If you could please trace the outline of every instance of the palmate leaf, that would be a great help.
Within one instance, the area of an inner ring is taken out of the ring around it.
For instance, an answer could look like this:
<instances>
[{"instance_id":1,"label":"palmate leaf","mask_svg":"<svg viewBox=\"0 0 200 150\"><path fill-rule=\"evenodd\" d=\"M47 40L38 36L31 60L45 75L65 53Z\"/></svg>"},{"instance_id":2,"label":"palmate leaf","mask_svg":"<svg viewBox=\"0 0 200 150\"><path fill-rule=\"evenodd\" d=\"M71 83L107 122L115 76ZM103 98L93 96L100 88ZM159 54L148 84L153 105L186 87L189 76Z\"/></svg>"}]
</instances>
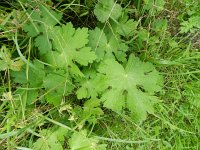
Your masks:
<instances>
[{"instance_id":1,"label":"palmate leaf","mask_svg":"<svg viewBox=\"0 0 200 150\"><path fill-rule=\"evenodd\" d=\"M78 84L82 86L77 90L76 95L77 93L77 98L80 99L87 98L91 98L96 99L99 94L100 93L106 89L105 82L104 78L100 75L98 75L90 79L84 79Z\"/></svg>"},{"instance_id":2,"label":"palmate leaf","mask_svg":"<svg viewBox=\"0 0 200 150\"><path fill-rule=\"evenodd\" d=\"M93 99L98 99L99 94L104 91L107 87L106 88L104 77L100 74L97 73L97 66L94 65L90 67L90 69L89 70L86 66L83 70L84 76L84 78L81 78L79 81L77 80L79 87L76 92L76 95L78 99L90 98Z\"/></svg>"},{"instance_id":3,"label":"palmate leaf","mask_svg":"<svg viewBox=\"0 0 200 150\"><path fill-rule=\"evenodd\" d=\"M134 32L135 30L136 32L137 26L138 23L132 19L128 19L128 17L124 16L125 17L121 17L119 21L119 24L116 25L116 29L117 33L118 33L123 36L132 36Z\"/></svg>"},{"instance_id":4,"label":"palmate leaf","mask_svg":"<svg viewBox=\"0 0 200 150\"><path fill-rule=\"evenodd\" d=\"M86 119L89 123L90 124L96 124L99 117L104 114L103 110L100 107L100 100L98 99L91 99L87 101L86 101L83 108L83 112L79 120L83 121L81 120Z\"/></svg>"},{"instance_id":5,"label":"palmate leaf","mask_svg":"<svg viewBox=\"0 0 200 150\"><path fill-rule=\"evenodd\" d=\"M99 72L105 75L105 79L107 83L108 90L103 94L101 99L104 103L104 106L113 110L120 112L124 108L128 108L132 113L133 118L139 121L145 120L147 112L153 113L153 105L157 100L153 93L160 91L162 83L162 79L158 72L155 69L152 64L148 63L143 63L137 58L131 55L125 68L114 60L110 59L106 60L99 68Z\"/></svg>"},{"instance_id":6,"label":"palmate leaf","mask_svg":"<svg viewBox=\"0 0 200 150\"><path fill-rule=\"evenodd\" d=\"M62 14L61 13L57 13L51 9L39 3L38 2L36 6L33 6L38 9L28 9L27 12L29 16L29 22L28 22L23 26L23 30L27 32L27 34L31 37L36 37L35 40L35 46L37 46L41 55L46 53L50 50L52 50L52 44L50 40L51 39L51 35L49 33L52 28L58 23L62 16Z\"/></svg>"},{"instance_id":7,"label":"palmate leaf","mask_svg":"<svg viewBox=\"0 0 200 150\"><path fill-rule=\"evenodd\" d=\"M115 58L115 57L120 61L124 62L126 60L126 56L125 52L126 52L128 48L126 44L122 42L120 38L112 36L109 38L107 38L104 32L100 29L99 28L95 28L95 29L90 31L89 34L89 41L88 45L94 50L97 56L97 61L103 60L105 58Z\"/></svg>"},{"instance_id":8,"label":"palmate leaf","mask_svg":"<svg viewBox=\"0 0 200 150\"><path fill-rule=\"evenodd\" d=\"M103 23L107 21L109 18L117 20L121 15L122 9L120 5L115 3L114 0L99 0L98 4L96 4L94 11L94 13L99 21Z\"/></svg>"},{"instance_id":9,"label":"palmate leaf","mask_svg":"<svg viewBox=\"0 0 200 150\"><path fill-rule=\"evenodd\" d=\"M49 52L45 57L46 62L53 65L54 66L60 68L64 68L69 72L74 75L78 75L83 76L76 63L83 66L87 66L88 64L93 62L96 58L96 56L94 52L92 52L90 47L88 47L84 46L88 43L88 29L86 28L81 28L83 29L78 28L77 30L74 29L71 23L69 23L61 27L55 27L52 31L52 36L53 44L55 51Z\"/></svg>"},{"instance_id":10,"label":"palmate leaf","mask_svg":"<svg viewBox=\"0 0 200 150\"><path fill-rule=\"evenodd\" d=\"M79 124L79 129L80 129L85 125L87 124L87 126L94 125L98 123L98 119L104 114L103 110L101 108L101 103L100 99L90 99L86 101L82 107L78 106L74 107L73 112L74 113L72 121L75 117L76 119L76 123Z\"/></svg>"},{"instance_id":11,"label":"palmate leaf","mask_svg":"<svg viewBox=\"0 0 200 150\"><path fill-rule=\"evenodd\" d=\"M128 37L129 36L133 36L135 32L136 33L137 33L136 28L137 30L138 23L139 22L135 21L134 20L129 18L129 16L128 12L124 11L123 11L122 15L121 15L116 23L116 21L112 21L108 22L111 24L106 26L110 31L111 30L111 31L109 32L115 32L113 33ZM112 27L112 31L111 28L110 27L111 25Z\"/></svg>"}]
</instances>

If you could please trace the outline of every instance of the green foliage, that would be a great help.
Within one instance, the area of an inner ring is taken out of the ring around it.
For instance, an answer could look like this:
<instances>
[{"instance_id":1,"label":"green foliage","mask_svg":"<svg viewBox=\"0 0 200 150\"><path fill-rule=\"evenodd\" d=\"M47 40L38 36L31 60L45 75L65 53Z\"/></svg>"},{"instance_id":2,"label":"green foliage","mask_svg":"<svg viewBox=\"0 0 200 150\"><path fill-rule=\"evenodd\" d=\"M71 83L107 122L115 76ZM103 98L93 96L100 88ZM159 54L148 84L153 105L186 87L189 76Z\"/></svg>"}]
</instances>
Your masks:
<instances>
[{"instance_id":1,"label":"green foliage","mask_svg":"<svg viewBox=\"0 0 200 150\"><path fill-rule=\"evenodd\" d=\"M2 46L0 52L0 70L2 71L6 71L4 70L10 69L14 71L18 71L22 69L21 68L23 64L23 62L19 57L14 59L11 58L11 54L9 50L4 46Z\"/></svg>"},{"instance_id":2,"label":"green foliage","mask_svg":"<svg viewBox=\"0 0 200 150\"><path fill-rule=\"evenodd\" d=\"M97 144L98 142L98 140L94 138L88 138L87 136L87 132L84 130L81 131L73 134L71 139L70 139L69 143L71 150L106 150L106 145L104 144Z\"/></svg>"},{"instance_id":3,"label":"green foliage","mask_svg":"<svg viewBox=\"0 0 200 150\"><path fill-rule=\"evenodd\" d=\"M0 103L0 140L3 149L7 149L62 150L66 149L79 150L132 149L198 149L199 119L199 63L200 57L199 52L192 49L192 40L188 47L186 40L181 37L172 36L170 27L172 23L169 18L175 10L170 10L171 2L175 5L178 1L152 0L140 0L136 1L122 0L100 0L96 1L66 0L41 0L21 0L11 3L0 3L1 16L0 21L0 41L2 45L0 53L1 84L0 89L1 94ZM184 6L186 11L179 16L181 23L181 33L195 33L199 28L199 8L195 0L183 0L180 7ZM1 8L8 4L14 10Z\"/></svg>"},{"instance_id":4,"label":"green foliage","mask_svg":"<svg viewBox=\"0 0 200 150\"><path fill-rule=\"evenodd\" d=\"M46 0L42 3L34 1L24 1L20 3L26 15L27 19L22 26L23 29L29 37L34 39L30 48L32 48L28 58L32 66L29 64L19 65L18 69L11 67L13 63L18 65L18 61L11 61L11 54L6 52L4 47L2 51L1 58L7 66L1 70L11 69L12 82L18 86L13 93L21 96L16 99L22 103L15 103L23 109L19 111L25 114L29 112L24 107L31 109L33 105L39 103L41 106L45 102L55 107L61 107L58 112L63 113L67 112L68 122L64 121L64 125L75 126L72 130L74 133L70 136L65 128L52 128L42 129L39 134L39 138L33 143L33 148L37 150L44 149L63 149L65 138L67 136L71 137L68 143L70 148L74 150L77 149L93 150L106 149L106 144L98 144L100 141L93 137L89 138L86 131L81 128L95 126L98 122L98 118L102 116L104 112L101 106L108 108L121 114L127 109L131 112L131 116L134 120L141 121L146 120L147 113L153 113L154 109L153 105L158 101L155 93L161 91L162 82L161 77L152 64L147 62L142 62L129 51L129 46L125 40L134 35L138 25L133 19L129 19L129 14L127 10L123 10L121 6L113 1L100 0L96 5L94 9L94 13L100 22L99 26L89 30L87 27L79 28L74 28L70 22L64 24L60 23L62 13L58 13L46 5ZM145 41L148 33L145 29L138 32L138 37ZM39 53L39 55L33 55L32 49ZM84 103L81 107L80 100ZM110 27L106 23L110 21ZM54 120L62 120L60 117ZM106 26L101 26L104 22ZM9 63L4 61L9 59ZM80 132L74 130L78 128Z\"/></svg>"},{"instance_id":5,"label":"green foliage","mask_svg":"<svg viewBox=\"0 0 200 150\"><path fill-rule=\"evenodd\" d=\"M128 48L126 44L122 42L120 38L114 37L107 38L104 32L98 28L93 29L95 30L90 31L90 33L89 40L90 38L89 46L91 46L94 50L97 56L97 61L104 60L102 59L108 58L112 58L116 57L118 60L123 62L126 61L126 56L125 52L126 52Z\"/></svg>"},{"instance_id":6,"label":"green foliage","mask_svg":"<svg viewBox=\"0 0 200 150\"><path fill-rule=\"evenodd\" d=\"M58 24L60 19L61 19L62 15L61 13L58 13L49 8L42 4L38 3L32 3L36 5L33 6L37 8L38 9L33 9L29 7L26 12L27 16L29 20L25 25L24 23L23 30L28 33L26 34L31 37L35 37L35 46L37 46L41 55L46 53L51 50L52 50L52 45L51 40L52 36L49 33L56 24Z\"/></svg>"},{"instance_id":7,"label":"green foliage","mask_svg":"<svg viewBox=\"0 0 200 150\"><path fill-rule=\"evenodd\" d=\"M184 92L183 92L185 97L187 98L192 107L195 107L200 108L200 102L199 97L200 99L199 87L200 89L199 85L199 81L198 81L195 83L186 85Z\"/></svg>"},{"instance_id":8,"label":"green foliage","mask_svg":"<svg viewBox=\"0 0 200 150\"><path fill-rule=\"evenodd\" d=\"M156 15L156 13L162 11L164 9L165 1L166 0L144 0L144 5L143 9L147 10L148 12L149 10L149 14L152 16Z\"/></svg>"},{"instance_id":9,"label":"green foliage","mask_svg":"<svg viewBox=\"0 0 200 150\"><path fill-rule=\"evenodd\" d=\"M180 29L180 33L185 33L189 32L194 33L199 31L200 27L200 9L199 7L200 3L199 1L189 0L185 0L183 1L184 7L184 13L180 14L179 17L179 18L181 21L180 25L181 25Z\"/></svg>"},{"instance_id":10,"label":"green foliage","mask_svg":"<svg viewBox=\"0 0 200 150\"><path fill-rule=\"evenodd\" d=\"M64 73L64 71L57 71L56 74L50 73L44 78L43 83L44 88L48 91L52 91L51 92L45 95L45 98L48 103L53 104L56 106L60 105L61 103L62 97L66 96L67 95L72 91L74 87L72 85L69 76L68 78L68 74Z\"/></svg>"},{"instance_id":11,"label":"green foliage","mask_svg":"<svg viewBox=\"0 0 200 150\"><path fill-rule=\"evenodd\" d=\"M181 22L181 26L180 31L181 33L185 33L189 32L194 33L195 31L195 29L200 29L200 15L196 16L195 15L191 16L188 20L189 21L185 21Z\"/></svg>"},{"instance_id":12,"label":"green foliage","mask_svg":"<svg viewBox=\"0 0 200 150\"><path fill-rule=\"evenodd\" d=\"M44 65L39 62L40 61L34 60L33 63L34 67L38 68L37 69L29 67L28 64L26 69L25 64L23 67L20 71L16 72L12 72L11 75L12 76L15 83L25 84L29 84L29 86L34 88L35 87L40 87L42 84L44 76L45 76ZM26 70L28 68L27 72Z\"/></svg>"},{"instance_id":13,"label":"green foliage","mask_svg":"<svg viewBox=\"0 0 200 150\"><path fill-rule=\"evenodd\" d=\"M138 22L136 21L133 20L135 19L129 19L128 13L127 12L123 12L123 13L119 19L118 22L119 23L113 24L113 28L117 28L115 29L117 33L123 36L133 36L135 31L137 28Z\"/></svg>"},{"instance_id":14,"label":"green foliage","mask_svg":"<svg viewBox=\"0 0 200 150\"><path fill-rule=\"evenodd\" d=\"M103 23L107 21L108 21L109 17L110 18L114 20L116 20L121 16L122 10L121 6L112 0L106 1L108 0L100 0L96 6L95 5L94 13L97 17L98 20Z\"/></svg>"},{"instance_id":15,"label":"green foliage","mask_svg":"<svg viewBox=\"0 0 200 150\"><path fill-rule=\"evenodd\" d=\"M109 89L102 95L102 101L104 101L104 106L111 109L115 111L121 111L123 107L127 107L132 113L133 118L137 119L140 121L146 119L146 112L153 113L153 104L158 100L154 95L153 97L154 92L157 92L161 90L162 82L161 77L158 72L154 69L153 65L149 63L143 63L137 58L132 55L130 55L129 59L125 68L117 62L111 59L107 60L100 66L99 71L100 72L105 75L106 84Z\"/></svg>"},{"instance_id":16,"label":"green foliage","mask_svg":"<svg viewBox=\"0 0 200 150\"><path fill-rule=\"evenodd\" d=\"M45 129L41 131L39 135L41 136L33 145L34 150L42 150L46 149L53 150L63 150L62 146L64 142L64 137L67 135L68 131L67 129L61 127L57 129Z\"/></svg>"},{"instance_id":17,"label":"green foliage","mask_svg":"<svg viewBox=\"0 0 200 150\"><path fill-rule=\"evenodd\" d=\"M88 43L88 29L84 28L75 30L70 22L64 26L60 27L55 27L52 32L52 34L53 38L52 38L55 51L50 52L45 55L45 60L50 64L56 67L66 69L67 72L69 72L74 75L78 75L83 76L83 75L76 64L77 63L81 65L86 66L90 63L92 63L96 58L96 56L94 52L92 52L90 47L88 47L84 46Z\"/></svg>"}]
</instances>

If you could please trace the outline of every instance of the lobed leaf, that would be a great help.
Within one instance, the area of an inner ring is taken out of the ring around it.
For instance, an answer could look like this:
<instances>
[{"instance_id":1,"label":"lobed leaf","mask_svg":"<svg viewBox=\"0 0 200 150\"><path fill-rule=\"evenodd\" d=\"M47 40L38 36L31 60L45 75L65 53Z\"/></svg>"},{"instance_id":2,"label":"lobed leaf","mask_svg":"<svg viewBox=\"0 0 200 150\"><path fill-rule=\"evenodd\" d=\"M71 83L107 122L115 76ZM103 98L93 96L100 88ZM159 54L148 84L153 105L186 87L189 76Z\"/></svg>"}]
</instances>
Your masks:
<instances>
[{"instance_id":1,"label":"lobed leaf","mask_svg":"<svg viewBox=\"0 0 200 150\"><path fill-rule=\"evenodd\" d=\"M92 48L95 52L97 56L97 61L104 60L102 59L109 58L115 58L115 57L120 61L125 62L126 60L126 56L125 52L126 52L128 48L126 44L122 42L120 38L112 36L113 37L107 38L104 32L98 28L94 28L96 29L90 31L89 34L89 38L90 42L87 44L92 47Z\"/></svg>"},{"instance_id":2,"label":"lobed leaf","mask_svg":"<svg viewBox=\"0 0 200 150\"><path fill-rule=\"evenodd\" d=\"M104 103L104 106L118 112L122 111L123 108L128 108L132 113L133 118L139 121L146 119L146 112L153 113L153 105L157 100L153 93L160 91L162 83L162 79L158 72L155 69L152 64L148 63L143 63L137 58L131 55L125 68L116 61L112 59L105 60L99 67L99 72L105 75L105 79L107 83L107 91L103 94L101 99Z\"/></svg>"},{"instance_id":3,"label":"lobed leaf","mask_svg":"<svg viewBox=\"0 0 200 150\"><path fill-rule=\"evenodd\" d=\"M98 4L96 4L94 11L94 13L99 21L103 23L107 21L109 18L117 20L121 15L122 11L122 9L120 5L115 3L114 0L99 0Z\"/></svg>"},{"instance_id":4,"label":"lobed leaf","mask_svg":"<svg viewBox=\"0 0 200 150\"><path fill-rule=\"evenodd\" d=\"M33 9L29 8L27 11L29 22L28 22L23 26L23 30L27 32L27 34L31 37L35 37L35 46L37 46L41 55L45 54L46 53L51 50L52 50L51 36L49 33L52 28L58 23L62 16L62 14L60 13L58 13L47 7L43 5L38 3L36 7L38 7L38 9Z\"/></svg>"},{"instance_id":5,"label":"lobed leaf","mask_svg":"<svg viewBox=\"0 0 200 150\"><path fill-rule=\"evenodd\" d=\"M75 30L70 22L64 26L60 27L55 27L52 31L52 35L54 35L52 39L53 40L53 44L55 51L51 52L48 53L45 57L46 61L50 64L55 65L60 68L64 68L69 72L72 74L76 75L83 76L83 75L79 69L78 65L76 63L83 66L87 66L88 64L93 62L96 58L96 56L94 52L92 52L90 47L88 47L84 46L88 43L88 29L86 28L79 29Z\"/></svg>"}]
</instances>

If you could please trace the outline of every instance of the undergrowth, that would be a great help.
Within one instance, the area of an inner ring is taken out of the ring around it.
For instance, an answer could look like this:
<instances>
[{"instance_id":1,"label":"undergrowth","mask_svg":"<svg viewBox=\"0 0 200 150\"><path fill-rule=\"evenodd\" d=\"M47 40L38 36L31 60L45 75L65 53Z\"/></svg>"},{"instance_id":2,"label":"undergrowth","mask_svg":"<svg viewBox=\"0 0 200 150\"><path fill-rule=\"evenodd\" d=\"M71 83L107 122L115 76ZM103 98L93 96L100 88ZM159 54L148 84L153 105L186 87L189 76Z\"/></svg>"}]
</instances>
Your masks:
<instances>
[{"instance_id":1,"label":"undergrowth","mask_svg":"<svg viewBox=\"0 0 200 150\"><path fill-rule=\"evenodd\" d=\"M19 0L13 1L0 1L0 59L1 81L0 90L1 94L0 107L0 149L37 150L60 150L64 149L79 150L98 150L111 149L115 150L146 149L199 149L200 129L200 100L199 69L200 63L199 43L200 15L199 2L194 0L138 0L134 1L124 0L82 0L65 1L59 0Z\"/></svg>"}]
</instances>

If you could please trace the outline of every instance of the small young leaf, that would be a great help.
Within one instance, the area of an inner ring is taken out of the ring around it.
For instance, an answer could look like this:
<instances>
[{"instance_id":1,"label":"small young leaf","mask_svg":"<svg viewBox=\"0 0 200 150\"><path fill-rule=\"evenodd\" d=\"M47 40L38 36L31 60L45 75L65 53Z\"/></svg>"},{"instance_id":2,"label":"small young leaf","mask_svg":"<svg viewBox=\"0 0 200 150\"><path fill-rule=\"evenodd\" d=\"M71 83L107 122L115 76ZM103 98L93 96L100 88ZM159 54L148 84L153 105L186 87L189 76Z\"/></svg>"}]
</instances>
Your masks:
<instances>
[{"instance_id":1,"label":"small young leaf","mask_svg":"<svg viewBox=\"0 0 200 150\"><path fill-rule=\"evenodd\" d=\"M143 41L147 41L149 37L149 34L147 30L145 29L141 29L138 33L138 38Z\"/></svg>"}]
</instances>

